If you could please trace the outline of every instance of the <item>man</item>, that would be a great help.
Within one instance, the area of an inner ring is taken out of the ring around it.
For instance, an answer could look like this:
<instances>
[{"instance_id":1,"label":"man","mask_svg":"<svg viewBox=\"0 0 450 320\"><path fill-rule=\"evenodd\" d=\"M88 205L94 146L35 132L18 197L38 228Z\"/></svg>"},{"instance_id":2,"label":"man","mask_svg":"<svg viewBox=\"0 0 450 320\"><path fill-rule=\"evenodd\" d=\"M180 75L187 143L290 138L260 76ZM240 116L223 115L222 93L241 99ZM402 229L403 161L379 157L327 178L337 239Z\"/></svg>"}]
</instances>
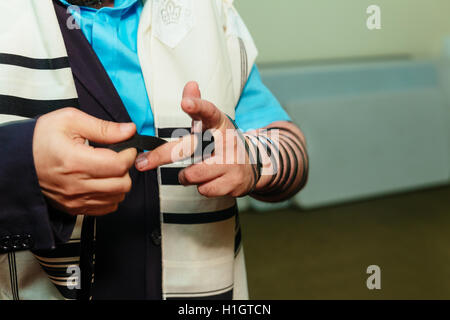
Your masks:
<instances>
[{"instance_id":1,"label":"man","mask_svg":"<svg viewBox=\"0 0 450 320\"><path fill-rule=\"evenodd\" d=\"M306 182L308 163L303 135L262 82L254 62L257 53L250 35L230 1L196 0L25 0L1 5L0 71L0 140L2 155L0 162L0 273L1 299L172 299L195 298L215 299L248 298L241 235L235 198L248 195L263 201L280 201L289 198L301 189ZM200 136L212 143L193 155L203 145Z\"/></svg>"}]
</instances>

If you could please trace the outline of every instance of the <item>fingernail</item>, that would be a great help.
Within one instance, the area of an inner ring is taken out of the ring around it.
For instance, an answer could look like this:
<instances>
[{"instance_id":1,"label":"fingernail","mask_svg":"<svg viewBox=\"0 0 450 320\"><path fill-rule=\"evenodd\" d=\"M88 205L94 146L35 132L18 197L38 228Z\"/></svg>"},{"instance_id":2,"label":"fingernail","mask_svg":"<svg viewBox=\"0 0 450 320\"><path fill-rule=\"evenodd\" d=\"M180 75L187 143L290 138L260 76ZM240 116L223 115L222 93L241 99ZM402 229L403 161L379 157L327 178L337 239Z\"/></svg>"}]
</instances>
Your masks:
<instances>
[{"instance_id":1,"label":"fingernail","mask_svg":"<svg viewBox=\"0 0 450 320\"><path fill-rule=\"evenodd\" d=\"M184 172L182 171L180 171L178 176L178 180L181 185L184 185Z\"/></svg>"},{"instance_id":2,"label":"fingernail","mask_svg":"<svg viewBox=\"0 0 450 320\"><path fill-rule=\"evenodd\" d=\"M133 130L134 128L134 124L132 123L121 123L119 126L121 132L127 133Z\"/></svg>"},{"instance_id":3,"label":"fingernail","mask_svg":"<svg viewBox=\"0 0 450 320\"><path fill-rule=\"evenodd\" d=\"M148 161L146 155L144 154L140 154L137 158L135 164L137 169L141 170L145 169L148 165Z\"/></svg>"}]
</instances>

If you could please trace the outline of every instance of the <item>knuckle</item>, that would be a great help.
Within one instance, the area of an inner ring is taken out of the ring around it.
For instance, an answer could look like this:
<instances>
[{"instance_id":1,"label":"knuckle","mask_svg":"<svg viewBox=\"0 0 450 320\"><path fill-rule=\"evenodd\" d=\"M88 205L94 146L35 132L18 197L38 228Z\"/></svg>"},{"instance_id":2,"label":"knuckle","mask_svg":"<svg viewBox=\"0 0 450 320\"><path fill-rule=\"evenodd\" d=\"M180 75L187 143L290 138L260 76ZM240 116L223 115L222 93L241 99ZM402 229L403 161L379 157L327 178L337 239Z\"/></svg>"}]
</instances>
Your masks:
<instances>
[{"instance_id":1,"label":"knuckle","mask_svg":"<svg viewBox=\"0 0 450 320\"><path fill-rule=\"evenodd\" d=\"M66 107L68 108L64 108L61 112L62 115L70 120L71 120L77 117L78 116L80 111L77 109L73 107Z\"/></svg>"},{"instance_id":2,"label":"knuckle","mask_svg":"<svg viewBox=\"0 0 450 320\"><path fill-rule=\"evenodd\" d=\"M208 191L209 191L207 187L203 186L200 186L197 188L199 193L202 195L207 197L208 195Z\"/></svg>"},{"instance_id":3,"label":"knuckle","mask_svg":"<svg viewBox=\"0 0 450 320\"><path fill-rule=\"evenodd\" d=\"M117 163L117 167L118 171L122 174L120 175L125 175L127 174L129 169L127 163L126 163L122 161L123 162L119 162Z\"/></svg>"},{"instance_id":4,"label":"knuckle","mask_svg":"<svg viewBox=\"0 0 450 320\"><path fill-rule=\"evenodd\" d=\"M237 189L233 189L231 193L230 194L231 197L238 197L243 193Z\"/></svg>"},{"instance_id":5,"label":"knuckle","mask_svg":"<svg viewBox=\"0 0 450 320\"><path fill-rule=\"evenodd\" d=\"M78 190L79 189L72 184L68 184L68 185L61 189L61 194L65 197L72 197L76 195Z\"/></svg>"},{"instance_id":6,"label":"knuckle","mask_svg":"<svg viewBox=\"0 0 450 320\"><path fill-rule=\"evenodd\" d=\"M195 172L191 169L186 169L184 172L184 177L186 182L191 183L194 181L195 176Z\"/></svg>"},{"instance_id":7,"label":"knuckle","mask_svg":"<svg viewBox=\"0 0 450 320\"><path fill-rule=\"evenodd\" d=\"M82 209L77 201L66 201L63 205L66 210L67 211L72 214L81 214L79 213Z\"/></svg>"},{"instance_id":8,"label":"knuckle","mask_svg":"<svg viewBox=\"0 0 450 320\"><path fill-rule=\"evenodd\" d=\"M100 120L99 129L100 129L100 133L102 137L107 137L108 135L109 126L109 122L105 120Z\"/></svg>"},{"instance_id":9,"label":"knuckle","mask_svg":"<svg viewBox=\"0 0 450 320\"><path fill-rule=\"evenodd\" d=\"M78 168L78 166L75 161L71 160L71 159L69 156L68 159L65 161L64 162L62 168L63 168L63 172L67 174L68 173L76 172Z\"/></svg>"},{"instance_id":10,"label":"knuckle","mask_svg":"<svg viewBox=\"0 0 450 320\"><path fill-rule=\"evenodd\" d=\"M122 184L122 193L127 193L131 191L132 185L132 181L128 173L124 180Z\"/></svg>"},{"instance_id":11,"label":"knuckle","mask_svg":"<svg viewBox=\"0 0 450 320\"><path fill-rule=\"evenodd\" d=\"M209 198L214 197L215 195L216 188L214 186L208 185L206 186L199 186L198 188L198 192L202 195Z\"/></svg>"},{"instance_id":12,"label":"knuckle","mask_svg":"<svg viewBox=\"0 0 450 320\"><path fill-rule=\"evenodd\" d=\"M137 154L138 152L136 148L131 148L130 150L129 148L128 160L129 158L130 162L134 163L135 158L136 160ZM128 170L128 166L126 163L127 168Z\"/></svg>"}]
</instances>

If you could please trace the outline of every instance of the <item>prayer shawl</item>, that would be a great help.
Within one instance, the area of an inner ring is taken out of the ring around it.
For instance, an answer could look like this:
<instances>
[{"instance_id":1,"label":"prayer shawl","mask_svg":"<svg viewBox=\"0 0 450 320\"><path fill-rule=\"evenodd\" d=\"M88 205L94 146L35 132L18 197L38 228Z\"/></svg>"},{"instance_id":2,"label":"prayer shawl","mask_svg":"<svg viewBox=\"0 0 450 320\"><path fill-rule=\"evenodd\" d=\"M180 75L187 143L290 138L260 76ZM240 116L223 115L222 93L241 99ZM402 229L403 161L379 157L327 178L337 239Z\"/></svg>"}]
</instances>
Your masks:
<instances>
[{"instance_id":1,"label":"prayer shawl","mask_svg":"<svg viewBox=\"0 0 450 320\"><path fill-rule=\"evenodd\" d=\"M168 140L177 128L191 128L191 119L180 108L181 93L185 84L193 79L199 83L203 98L210 101L232 118L242 91L258 53L250 35L230 0L145 0L138 31L138 53L153 113L157 136ZM163 299L206 297L233 291L233 299L248 299L246 275L243 249L240 244L240 229L235 198L229 197L210 199L200 195L195 186L186 187L166 182L187 163L177 163L158 168L159 197L161 212L162 288ZM0 96L11 102L0 109L0 123L18 120L39 114L39 106L56 106L63 101L78 101L70 66L67 62L67 53L51 0L20 0L0 3L0 20L3 26L8 26L8 32L0 32L0 53L3 58L0 68ZM79 264L80 256L58 249L79 246L82 232L95 232L84 228L83 217L79 216L70 242L58 246L51 255L43 256L26 250L0 255L0 299L68 299L76 297L67 285L80 281L76 272L66 270L69 266Z\"/></svg>"}]
</instances>

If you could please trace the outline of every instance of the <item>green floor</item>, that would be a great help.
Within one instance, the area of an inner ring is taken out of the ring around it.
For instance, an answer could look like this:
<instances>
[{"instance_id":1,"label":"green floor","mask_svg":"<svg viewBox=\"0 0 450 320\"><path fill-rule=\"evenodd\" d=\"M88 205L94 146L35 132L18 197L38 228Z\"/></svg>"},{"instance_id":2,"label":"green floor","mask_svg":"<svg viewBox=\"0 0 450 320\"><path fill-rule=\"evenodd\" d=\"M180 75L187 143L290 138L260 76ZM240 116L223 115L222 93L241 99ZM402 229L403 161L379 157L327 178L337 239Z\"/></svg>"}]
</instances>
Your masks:
<instances>
[{"instance_id":1,"label":"green floor","mask_svg":"<svg viewBox=\"0 0 450 320\"><path fill-rule=\"evenodd\" d=\"M250 293L251 299L450 299L450 187L430 190L303 212L293 209L274 212L245 212L241 214ZM368 290L366 286L366 270L369 265L378 265L381 269L381 290Z\"/></svg>"}]
</instances>

